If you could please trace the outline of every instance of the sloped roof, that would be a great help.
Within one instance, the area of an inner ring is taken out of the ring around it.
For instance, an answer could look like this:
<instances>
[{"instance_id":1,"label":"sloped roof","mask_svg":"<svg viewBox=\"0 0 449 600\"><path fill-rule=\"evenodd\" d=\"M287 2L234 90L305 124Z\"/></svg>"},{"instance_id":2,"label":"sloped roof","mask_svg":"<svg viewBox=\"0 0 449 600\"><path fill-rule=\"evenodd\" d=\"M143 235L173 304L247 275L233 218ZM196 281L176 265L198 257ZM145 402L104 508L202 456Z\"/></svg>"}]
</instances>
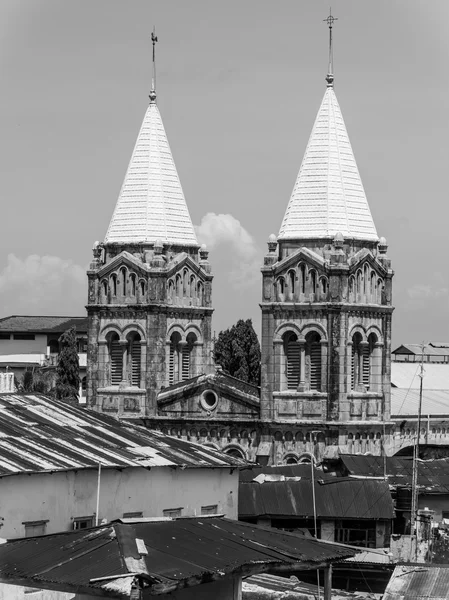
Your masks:
<instances>
[{"instance_id":1,"label":"sloped roof","mask_svg":"<svg viewBox=\"0 0 449 600\"><path fill-rule=\"evenodd\" d=\"M362 477L383 477L385 468L389 484L396 486L411 486L412 480L413 462L410 458L373 456L341 454L340 459L349 474ZM449 493L449 458L444 458L425 461L418 461L418 483L421 493L429 492L440 493Z\"/></svg>"},{"instance_id":2,"label":"sloped roof","mask_svg":"<svg viewBox=\"0 0 449 600\"><path fill-rule=\"evenodd\" d=\"M346 238L377 241L378 237L338 102L332 87L328 87L317 115L300 169L279 233L278 240L332 237L340 231Z\"/></svg>"},{"instance_id":3,"label":"sloped roof","mask_svg":"<svg viewBox=\"0 0 449 600\"><path fill-rule=\"evenodd\" d=\"M128 424L104 414L68 404L40 394L0 394L0 477L14 474L96 468L100 462L104 468L125 467L216 467L235 467L247 465L246 461L227 455L212 448L166 435L156 431Z\"/></svg>"},{"instance_id":4,"label":"sloped roof","mask_svg":"<svg viewBox=\"0 0 449 600\"><path fill-rule=\"evenodd\" d=\"M391 414L392 418L408 416L412 415L414 416L418 415L419 407L419 390L406 388L395 388L394 386L391 390ZM430 390L424 389L422 397L422 414L427 415L449 415L449 389L441 390Z\"/></svg>"},{"instance_id":5,"label":"sloped roof","mask_svg":"<svg viewBox=\"0 0 449 600\"><path fill-rule=\"evenodd\" d=\"M381 481L335 478L319 482L315 481L316 513L319 518L344 519L394 519L394 511L388 483ZM312 484L311 479L302 479L298 481L285 481L257 483L239 483L239 518L244 517L268 516L275 517L310 517L314 515Z\"/></svg>"},{"instance_id":6,"label":"sloped roof","mask_svg":"<svg viewBox=\"0 0 449 600\"><path fill-rule=\"evenodd\" d=\"M0 332L18 332L41 333L63 333L72 326L76 327L77 333L86 333L88 321L87 317L51 316L39 316L13 315L0 319Z\"/></svg>"},{"instance_id":7,"label":"sloped roof","mask_svg":"<svg viewBox=\"0 0 449 600\"><path fill-rule=\"evenodd\" d=\"M418 390L420 386L420 362L402 362L391 361L391 383L393 387ZM436 363L424 363L424 369L423 390L449 390L449 363L442 364Z\"/></svg>"},{"instance_id":8,"label":"sloped roof","mask_svg":"<svg viewBox=\"0 0 449 600\"><path fill-rule=\"evenodd\" d=\"M133 580L136 575L145 581L151 595L163 594L181 588L208 582L233 574L248 574L291 567L291 570L309 569L354 555L354 549L322 542L312 538L217 517L196 517L183 519L129 523L115 522L108 525L81 531L75 531L10 541L0 546L0 580L7 583L26 582L35 587L104 595L113 598L128 598Z\"/></svg>"},{"instance_id":9,"label":"sloped roof","mask_svg":"<svg viewBox=\"0 0 449 600\"><path fill-rule=\"evenodd\" d=\"M449 599L449 566L445 565L411 564L396 567L391 577L384 594L383 600L409 600L414 598L418 600L440 600Z\"/></svg>"},{"instance_id":10,"label":"sloped roof","mask_svg":"<svg viewBox=\"0 0 449 600\"><path fill-rule=\"evenodd\" d=\"M151 102L146 112L105 239L105 243L153 243L159 239L164 243L198 246L198 244L181 185L158 108L155 102Z\"/></svg>"},{"instance_id":11,"label":"sloped roof","mask_svg":"<svg viewBox=\"0 0 449 600\"><path fill-rule=\"evenodd\" d=\"M449 355L449 344L441 343L431 343L424 345L424 357L441 357ZM397 348L393 352L392 350L392 355L401 355L403 354L416 356L421 357L422 353L422 344L403 344Z\"/></svg>"}]
</instances>

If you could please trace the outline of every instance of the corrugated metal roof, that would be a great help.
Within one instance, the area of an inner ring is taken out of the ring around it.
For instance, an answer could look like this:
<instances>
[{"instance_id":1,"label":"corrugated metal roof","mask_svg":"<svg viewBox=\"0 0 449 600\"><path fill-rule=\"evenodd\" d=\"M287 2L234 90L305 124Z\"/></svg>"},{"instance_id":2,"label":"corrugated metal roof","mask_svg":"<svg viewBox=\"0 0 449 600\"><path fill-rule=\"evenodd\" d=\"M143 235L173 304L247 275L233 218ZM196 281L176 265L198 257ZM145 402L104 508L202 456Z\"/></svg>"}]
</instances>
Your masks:
<instances>
[{"instance_id":1,"label":"corrugated metal roof","mask_svg":"<svg viewBox=\"0 0 449 600\"><path fill-rule=\"evenodd\" d=\"M411 486L412 478L413 463L411 459L405 458L341 454L340 459L344 466L347 473L357 476L383 477L385 466L388 479L388 484L398 486ZM449 492L449 458L443 458L426 461L418 461L418 484L422 493L428 492L441 493L445 493Z\"/></svg>"},{"instance_id":2,"label":"corrugated metal roof","mask_svg":"<svg viewBox=\"0 0 449 600\"><path fill-rule=\"evenodd\" d=\"M310 569L317 565L353 556L354 550L298 535L255 526L218 517L198 518L128 524L117 522L99 528L10 541L0 546L0 577L4 582L19 580L44 589L46 583L51 582L53 588L68 591L75 586L85 593L91 588L111 589L111 581L90 581L95 578L122 576L130 578L130 573L140 574L152 585L151 593L155 594L185 586L186 580L191 585L203 583L247 568L247 573L256 572L291 565L293 570ZM149 554L140 554L136 539L142 540ZM130 597L116 591L110 597Z\"/></svg>"},{"instance_id":3,"label":"corrugated metal roof","mask_svg":"<svg viewBox=\"0 0 449 600\"><path fill-rule=\"evenodd\" d=\"M420 380L419 376L420 370L420 362L401 362L391 361L391 385L398 388L413 389L419 389L420 385ZM423 386L424 390L449 390L449 363L444 364L432 363L424 363L424 373Z\"/></svg>"},{"instance_id":4,"label":"corrugated metal roof","mask_svg":"<svg viewBox=\"0 0 449 600\"><path fill-rule=\"evenodd\" d=\"M179 178L159 111L156 103L151 102L146 112L110 224L105 239L105 243L153 243L160 238L161 242L193 246L198 246L195 231L189 213Z\"/></svg>"},{"instance_id":5,"label":"corrugated metal roof","mask_svg":"<svg viewBox=\"0 0 449 600\"><path fill-rule=\"evenodd\" d=\"M23 472L56 471L86 468L96 468L100 462L104 467L128 467L139 466L232 467L246 465L245 461L232 457L212 448L166 435L156 431L124 423L110 416L72 405L38 394L0 394L0 476L10 475Z\"/></svg>"},{"instance_id":6,"label":"corrugated metal roof","mask_svg":"<svg viewBox=\"0 0 449 600\"><path fill-rule=\"evenodd\" d=\"M417 416L419 409L419 390L404 388L391 388L391 416L394 418L410 415ZM447 389L435 390L423 389L422 400L422 415L449 415L449 388ZM449 366L444 367L449 370Z\"/></svg>"},{"instance_id":7,"label":"corrugated metal roof","mask_svg":"<svg viewBox=\"0 0 449 600\"><path fill-rule=\"evenodd\" d=\"M441 343L437 343L432 342L424 345L424 358L434 356L445 356L449 355L449 344ZM391 352L394 355L401 355L405 354L407 355L411 354L415 356L421 357L423 348L421 344L403 344Z\"/></svg>"},{"instance_id":8,"label":"corrugated metal roof","mask_svg":"<svg viewBox=\"0 0 449 600\"><path fill-rule=\"evenodd\" d=\"M399 600L403 598L406 600L414 599L418 600L445 600L449 599L449 566L436 566L420 564L397 566L394 571L383 596L383 600Z\"/></svg>"},{"instance_id":9,"label":"corrugated metal roof","mask_svg":"<svg viewBox=\"0 0 449 600\"><path fill-rule=\"evenodd\" d=\"M263 467L259 466L255 466L251 469L241 471L239 475L240 482L250 482L254 480L254 478L260 474L270 475L275 474L283 475L286 477L300 477L303 479L311 479L312 473L310 464L294 464L290 465L268 466ZM326 479L331 479L335 480L335 476L324 472L323 470L315 467L314 470L314 476L315 480Z\"/></svg>"},{"instance_id":10,"label":"corrugated metal roof","mask_svg":"<svg viewBox=\"0 0 449 600\"><path fill-rule=\"evenodd\" d=\"M330 480L319 482L315 481L316 515L320 518L345 519L394 519L394 510L388 483L380 481L334 478ZM258 516L310 518L314 515L312 484L311 479L302 479L298 481L289 481L254 483L239 483L239 517L254 517Z\"/></svg>"},{"instance_id":11,"label":"corrugated metal roof","mask_svg":"<svg viewBox=\"0 0 449 600\"><path fill-rule=\"evenodd\" d=\"M0 332L15 332L50 333L62 333L74 325L79 333L87 333L87 317L49 316L33 316L13 315L6 317L0 319Z\"/></svg>"},{"instance_id":12,"label":"corrugated metal roof","mask_svg":"<svg viewBox=\"0 0 449 600\"><path fill-rule=\"evenodd\" d=\"M279 233L278 240L330 237L341 231L343 237L377 241L378 237L338 102L333 89L328 87L317 115L298 175Z\"/></svg>"}]
</instances>

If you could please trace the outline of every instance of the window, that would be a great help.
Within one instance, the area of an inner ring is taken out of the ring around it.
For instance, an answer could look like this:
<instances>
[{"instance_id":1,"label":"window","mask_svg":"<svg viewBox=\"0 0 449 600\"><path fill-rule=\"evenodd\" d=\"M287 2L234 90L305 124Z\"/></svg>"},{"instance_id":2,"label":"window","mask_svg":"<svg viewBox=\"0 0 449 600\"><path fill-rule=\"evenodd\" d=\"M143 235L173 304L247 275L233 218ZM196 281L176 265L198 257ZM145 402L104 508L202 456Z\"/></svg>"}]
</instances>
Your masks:
<instances>
[{"instance_id":1,"label":"window","mask_svg":"<svg viewBox=\"0 0 449 600\"><path fill-rule=\"evenodd\" d=\"M183 507L178 507L180 508L174 508L164 509L163 512L163 516L166 517L176 518L181 516Z\"/></svg>"},{"instance_id":2,"label":"window","mask_svg":"<svg viewBox=\"0 0 449 600\"><path fill-rule=\"evenodd\" d=\"M309 370L309 386L311 390L321 391L321 338L319 334L315 332L310 332L306 337L306 357L308 358Z\"/></svg>"},{"instance_id":3,"label":"window","mask_svg":"<svg viewBox=\"0 0 449 600\"><path fill-rule=\"evenodd\" d=\"M122 283L122 287L121 292L123 296L126 296L127 288L127 272L126 268L122 268L121 271Z\"/></svg>"},{"instance_id":4,"label":"window","mask_svg":"<svg viewBox=\"0 0 449 600\"><path fill-rule=\"evenodd\" d=\"M116 274L112 274L111 277L111 287L112 295L115 297L117 294L117 276Z\"/></svg>"},{"instance_id":5,"label":"window","mask_svg":"<svg viewBox=\"0 0 449 600\"><path fill-rule=\"evenodd\" d=\"M304 264L300 264L300 293L304 294L305 293L306 281L306 268Z\"/></svg>"},{"instance_id":6,"label":"window","mask_svg":"<svg viewBox=\"0 0 449 600\"><path fill-rule=\"evenodd\" d=\"M10 338L10 334L4 333L0 333L0 340L9 340Z\"/></svg>"},{"instance_id":7,"label":"window","mask_svg":"<svg viewBox=\"0 0 449 600\"><path fill-rule=\"evenodd\" d=\"M110 380L108 383L111 385L119 385L122 380L123 376L123 352L122 348L120 344L119 337L117 333L113 332L113 333L109 335L108 344L109 354L110 376Z\"/></svg>"},{"instance_id":8,"label":"window","mask_svg":"<svg viewBox=\"0 0 449 600\"><path fill-rule=\"evenodd\" d=\"M199 305L202 306L204 305L204 287L202 282L198 282L197 287L197 297L199 301Z\"/></svg>"},{"instance_id":9,"label":"window","mask_svg":"<svg viewBox=\"0 0 449 600\"><path fill-rule=\"evenodd\" d=\"M94 516L85 516L87 517L82 517L74 518L73 521L73 529L76 530L86 529L94 526L95 522Z\"/></svg>"},{"instance_id":10,"label":"window","mask_svg":"<svg viewBox=\"0 0 449 600\"><path fill-rule=\"evenodd\" d=\"M316 293L317 283L317 275L315 271L313 269L310 273L311 288L311 292L314 294Z\"/></svg>"},{"instance_id":11,"label":"window","mask_svg":"<svg viewBox=\"0 0 449 600\"><path fill-rule=\"evenodd\" d=\"M13 339L16 340L27 340L27 341L31 340L35 340L35 334L21 333L17 333L13 335Z\"/></svg>"},{"instance_id":12,"label":"window","mask_svg":"<svg viewBox=\"0 0 449 600\"><path fill-rule=\"evenodd\" d=\"M335 541L356 546L374 548L376 547L376 527L375 522L371 521L364 522L362 521L341 520L335 522Z\"/></svg>"},{"instance_id":13,"label":"window","mask_svg":"<svg viewBox=\"0 0 449 600\"><path fill-rule=\"evenodd\" d=\"M217 406L218 402L218 398L216 393L212 390L205 390L201 396L200 403L203 409L207 411L213 411Z\"/></svg>"},{"instance_id":14,"label":"window","mask_svg":"<svg viewBox=\"0 0 449 600\"><path fill-rule=\"evenodd\" d=\"M286 359L286 367L287 389L292 390L296 390L299 384L300 378L300 345L296 334L292 333L287 333L284 337L284 348Z\"/></svg>"},{"instance_id":15,"label":"window","mask_svg":"<svg viewBox=\"0 0 449 600\"><path fill-rule=\"evenodd\" d=\"M291 295L293 296L295 292L295 280L296 276L294 271L290 271L288 275L289 275L289 283Z\"/></svg>"},{"instance_id":16,"label":"window","mask_svg":"<svg viewBox=\"0 0 449 600\"><path fill-rule=\"evenodd\" d=\"M127 337L128 344L127 348L128 354L128 380L131 385L139 387L140 386L141 370L141 336L137 332L133 332Z\"/></svg>"},{"instance_id":17,"label":"window","mask_svg":"<svg viewBox=\"0 0 449 600\"><path fill-rule=\"evenodd\" d=\"M216 505L212 505L202 506L201 509L201 515L208 515L217 514L218 512L218 505L214 504Z\"/></svg>"},{"instance_id":18,"label":"window","mask_svg":"<svg viewBox=\"0 0 449 600\"><path fill-rule=\"evenodd\" d=\"M25 537L32 537L36 536L45 535L46 530L46 526L49 520L41 520L39 521L35 521L23 522L25 529Z\"/></svg>"},{"instance_id":19,"label":"window","mask_svg":"<svg viewBox=\"0 0 449 600\"><path fill-rule=\"evenodd\" d=\"M131 296L135 296L136 294L136 276L134 273L130 275L130 292Z\"/></svg>"},{"instance_id":20,"label":"window","mask_svg":"<svg viewBox=\"0 0 449 600\"><path fill-rule=\"evenodd\" d=\"M143 518L143 512L139 511L135 511L137 512L127 512L123 513L123 518L132 519L139 518Z\"/></svg>"},{"instance_id":21,"label":"window","mask_svg":"<svg viewBox=\"0 0 449 600\"><path fill-rule=\"evenodd\" d=\"M87 381L86 377L83 377L81 380L81 390L82 388L81 397L84 398L85 398L87 394Z\"/></svg>"}]
</instances>

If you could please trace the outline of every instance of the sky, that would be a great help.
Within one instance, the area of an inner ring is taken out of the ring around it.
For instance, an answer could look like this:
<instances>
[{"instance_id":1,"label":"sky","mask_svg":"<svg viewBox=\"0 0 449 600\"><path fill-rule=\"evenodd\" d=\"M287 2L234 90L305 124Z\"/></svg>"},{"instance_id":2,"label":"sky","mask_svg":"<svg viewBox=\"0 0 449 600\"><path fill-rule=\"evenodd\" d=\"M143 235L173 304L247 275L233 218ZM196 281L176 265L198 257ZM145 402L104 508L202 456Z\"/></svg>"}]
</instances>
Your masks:
<instances>
[{"instance_id":1,"label":"sky","mask_svg":"<svg viewBox=\"0 0 449 600\"><path fill-rule=\"evenodd\" d=\"M228 0L221 3L199 0L2 0L0 7L0 171L1 199L0 276L0 316L15 314L84 315L87 296L86 270L94 241L104 238L147 105L151 78L151 30L156 26L158 104L199 241L208 243L213 271L214 330L218 332L242 318L250 318L260 333L261 268L269 234L278 232L326 84L328 41L327 17L330 4L321 0ZM445 0L334 0L334 56L335 91L339 101L379 236L386 236L394 273L393 347L406 342L449 341L449 280L447 238L449 211L447 188L449 121L448 115L449 3Z\"/></svg>"}]
</instances>

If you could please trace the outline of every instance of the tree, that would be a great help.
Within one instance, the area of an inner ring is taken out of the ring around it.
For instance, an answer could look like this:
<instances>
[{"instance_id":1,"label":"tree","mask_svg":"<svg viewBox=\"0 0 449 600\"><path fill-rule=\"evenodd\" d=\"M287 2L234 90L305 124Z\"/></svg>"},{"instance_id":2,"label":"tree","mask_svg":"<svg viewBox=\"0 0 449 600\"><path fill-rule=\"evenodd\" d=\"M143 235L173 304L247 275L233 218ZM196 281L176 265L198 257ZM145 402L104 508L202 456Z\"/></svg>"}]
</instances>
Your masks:
<instances>
[{"instance_id":1,"label":"tree","mask_svg":"<svg viewBox=\"0 0 449 600\"><path fill-rule=\"evenodd\" d=\"M260 385L260 367L261 355L260 346L257 335L254 330L251 319L239 320L237 324L226 330L220 332L216 341L214 349L214 356L215 362L221 366L225 372L232 376L254 385Z\"/></svg>"},{"instance_id":2,"label":"tree","mask_svg":"<svg viewBox=\"0 0 449 600\"><path fill-rule=\"evenodd\" d=\"M71 327L60 336L59 343L60 350L57 368L55 392L58 399L78 399L80 381L79 372L79 362L76 339L76 331L75 327Z\"/></svg>"}]
</instances>

